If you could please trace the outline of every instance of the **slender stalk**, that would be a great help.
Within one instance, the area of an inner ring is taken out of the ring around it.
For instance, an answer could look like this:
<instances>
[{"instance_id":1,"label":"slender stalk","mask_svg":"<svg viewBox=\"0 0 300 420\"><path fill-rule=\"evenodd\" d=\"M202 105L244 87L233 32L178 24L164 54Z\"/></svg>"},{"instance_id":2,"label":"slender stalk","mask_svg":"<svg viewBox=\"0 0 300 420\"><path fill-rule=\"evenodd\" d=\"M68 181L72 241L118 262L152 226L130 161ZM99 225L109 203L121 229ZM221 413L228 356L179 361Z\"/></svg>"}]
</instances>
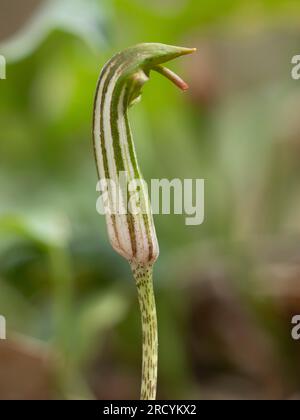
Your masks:
<instances>
[{"instance_id":1,"label":"slender stalk","mask_svg":"<svg viewBox=\"0 0 300 420\"><path fill-rule=\"evenodd\" d=\"M136 264L132 263L131 265L137 288L141 317L143 339L142 360L141 397L140 395L141 400L155 400L156 396L157 384L158 346L158 341L157 320L155 299L153 286L152 271L152 265Z\"/></svg>"}]
</instances>

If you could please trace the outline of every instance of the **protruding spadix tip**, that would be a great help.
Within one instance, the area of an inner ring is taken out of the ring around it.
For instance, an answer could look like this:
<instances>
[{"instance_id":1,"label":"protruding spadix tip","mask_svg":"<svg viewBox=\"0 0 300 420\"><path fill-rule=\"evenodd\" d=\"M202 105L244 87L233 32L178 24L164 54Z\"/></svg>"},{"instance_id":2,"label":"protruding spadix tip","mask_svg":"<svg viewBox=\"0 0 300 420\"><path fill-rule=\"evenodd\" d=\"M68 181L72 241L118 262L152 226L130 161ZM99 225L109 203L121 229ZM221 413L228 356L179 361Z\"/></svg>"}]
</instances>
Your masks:
<instances>
[{"instance_id":1,"label":"protruding spadix tip","mask_svg":"<svg viewBox=\"0 0 300 420\"><path fill-rule=\"evenodd\" d=\"M164 66L156 66L152 69L154 70L166 77L168 79L175 85L180 89L183 91L187 90L189 87L187 83L179 76L171 70Z\"/></svg>"}]
</instances>

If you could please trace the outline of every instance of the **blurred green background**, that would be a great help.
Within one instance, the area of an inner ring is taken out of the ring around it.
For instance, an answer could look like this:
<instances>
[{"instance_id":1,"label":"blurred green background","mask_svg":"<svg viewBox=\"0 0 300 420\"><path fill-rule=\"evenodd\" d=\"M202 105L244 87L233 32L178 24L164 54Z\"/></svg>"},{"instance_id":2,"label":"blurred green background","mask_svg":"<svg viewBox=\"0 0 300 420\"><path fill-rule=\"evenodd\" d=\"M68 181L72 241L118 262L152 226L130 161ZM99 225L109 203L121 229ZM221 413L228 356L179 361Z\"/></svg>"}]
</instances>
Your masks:
<instances>
[{"instance_id":1,"label":"blurred green background","mask_svg":"<svg viewBox=\"0 0 300 420\"><path fill-rule=\"evenodd\" d=\"M158 307L160 352L158 397L169 399L227 399L300 398L300 344L291 339L291 317L300 312L300 170L299 166L300 144L300 83L291 79L291 57L300 53L300 2L283 0L106 0L0 0L0 51L7 59L7 79L0 82L0 314L6 315L8 340L0 342L0 398L70 398L133 399L138 397L141 365L141 334L136 292L127 262L114 253L108 242L104 219L96 213L96 175L91 136L93 95L101 67L117 51L138 42L158 42L199 48L197 54L170 64L190 84L190 90L183 94L159 75L153 74L144 91L142 102L129 111L140 164L146 178L205 178L205 223L200 226L185 226L184 215L160 215L155 217L161 253L155 268L155 285Z\"/></svg>"}]
</instances>

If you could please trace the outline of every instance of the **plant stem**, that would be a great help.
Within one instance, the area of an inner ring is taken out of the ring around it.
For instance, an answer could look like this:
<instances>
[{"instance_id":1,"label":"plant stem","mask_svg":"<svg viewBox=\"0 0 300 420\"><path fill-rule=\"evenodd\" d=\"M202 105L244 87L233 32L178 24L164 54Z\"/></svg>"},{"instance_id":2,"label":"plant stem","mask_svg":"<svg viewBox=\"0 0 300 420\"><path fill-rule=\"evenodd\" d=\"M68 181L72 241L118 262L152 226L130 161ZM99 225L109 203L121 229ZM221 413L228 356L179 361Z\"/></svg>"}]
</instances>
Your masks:
<instances>
[{"instance_id":1,"label":"plant stem","mask_svg":"<svg viewBox=\"0 0 300 420\"><path fill-rule=\"evenodd\" d=\"M157 319L155 299L153 287L152 270L152 265L137 264L131 263L131 266L137 287L139 304L140 308L143 339L142 362L141 397L140 395L140 400L155 400L156 396L157 380L158 347Z\"/></svg>"}]
</instances>

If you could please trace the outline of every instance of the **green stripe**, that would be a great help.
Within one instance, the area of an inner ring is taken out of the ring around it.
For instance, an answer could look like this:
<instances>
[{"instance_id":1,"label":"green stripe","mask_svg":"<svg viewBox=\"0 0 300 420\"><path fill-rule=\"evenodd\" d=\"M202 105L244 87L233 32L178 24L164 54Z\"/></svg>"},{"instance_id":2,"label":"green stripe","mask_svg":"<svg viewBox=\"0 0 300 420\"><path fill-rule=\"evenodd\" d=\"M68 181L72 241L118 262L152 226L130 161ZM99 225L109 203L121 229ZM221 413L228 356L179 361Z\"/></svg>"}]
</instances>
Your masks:
<instances>
[{"instance_id":1,"label":"green stripe","mask_svg":"<svg viewBox=\"0 0 300 420\"><path fill-rule=\"evenodd\" d=\"M115 71L119 64L119 60L116 60L116 63L112 67L106 78L104 85L101 92L99 92L100 85L103 78L105 76L106 70L111 64L113 59L111 59L104 68L98 82L95 101L95 107L96 108L96 104L99 93L101 95L100 110L100 143L102 155L104 171L106 179L110 179L109 167L105 143L103 113L104 109L105 97L109 83ZM114 231L116 238L120 246L120 242L116 222L116 215L111 213L111 218ZM94 142L99 141L99 139L94 138ZM97 154L96 156L96 162L97 160ZM98 175L100 179L100 174L98 174ZM110 191L107 192L110 194ZM96 113L97 109L95 109ZM110 201L111 203L111 196ZM96 148L95 151L96 154Z\"/></svg>"},{"instance_id":2,"label":"green stripe","mask_svg":"<svg viewBox=\"0 0 300 420\"><path fill-rule=\"evenodd\" d=\"M126 134L127 140L130 156L130 160L134 170L134 175L136 179L143 180L138 164L135 151L132 135L128 118L128 112L127 112L130 95L130 91L129 86L126 91L126 95L124 97L124 103L125 115L124 115L126 130ZM143 219L146 231L149 250L149 254L148 258L149 262L153 256L153 245L152 241L150 225L153 224L152 220L149 220L148 214L143 214ZM144 200L146 201L148 206L148 197L144 196Z\"/></svg>"},{"instance_id":3,"label":"green stripe","mask_svg":"<svg viewBox=\"0 0 300 420\"><path fill-rule=\"evenodd\" d=\"M123 118L123 115L119 115L118 111L120 99L124 85L121 83L117 83L112 93L112 96L110 112L110 120L111 132L113 144L114 156L117 172L118 173L121 171L125 171L125 167L120 140L120 136L118 124L119 119ZM134 216L127 212L126 216L128 229L131 242L132 253L134 257L137 252L137 244L135 232L135 223ZM127 195L126 200L128 197L128 184L126 192ZM125 140L128 141L128 139Z\"/></svg>"}]
</instances>

